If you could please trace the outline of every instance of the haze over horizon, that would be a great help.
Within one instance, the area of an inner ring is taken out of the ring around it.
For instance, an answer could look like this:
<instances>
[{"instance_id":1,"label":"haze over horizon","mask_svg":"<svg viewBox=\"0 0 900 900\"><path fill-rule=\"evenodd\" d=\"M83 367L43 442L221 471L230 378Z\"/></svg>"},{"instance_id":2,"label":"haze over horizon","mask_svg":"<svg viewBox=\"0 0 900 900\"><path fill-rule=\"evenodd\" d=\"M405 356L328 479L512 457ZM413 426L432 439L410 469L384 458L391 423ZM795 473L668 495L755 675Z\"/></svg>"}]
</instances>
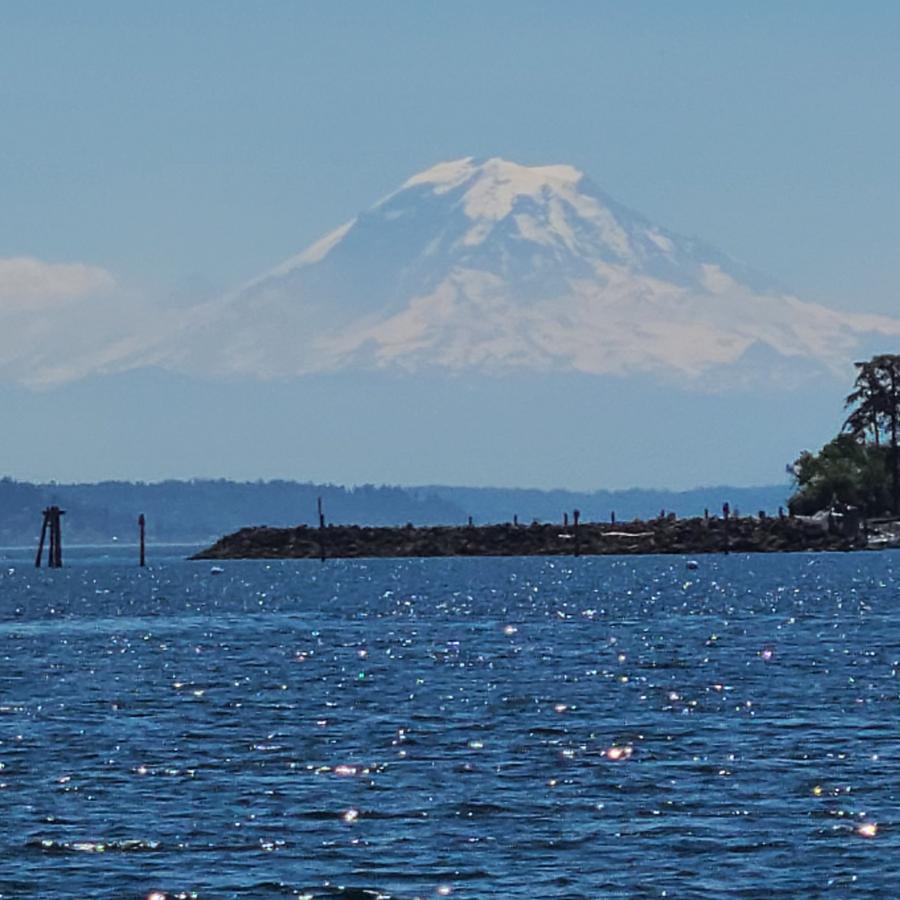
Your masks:
<instances>
[{"instance_id":1,"label":"haze over horizon","mask_svg":"<svg viewBox=\"0 0 900 900\"><path fill-rule=\"evenodd\" d=\"M581 489L780 483L786 463L839 428L853 358L900 345L896 146L900 125L888 115L900 71L894 44L900 13L890 4L797 3L788 8L730 8L699 1L677 10L658 3L571 3L565 10L534 2L425 8L416 4L268 4L263 16L237 4L161 4L153 10L102 3L5 4L0 41L0 108L10 139L1 163L7 213L0 221L0 413L5 423L0 475L63 481L211 476L365 483L494 485Z\"/></svg>"}]
</instances>

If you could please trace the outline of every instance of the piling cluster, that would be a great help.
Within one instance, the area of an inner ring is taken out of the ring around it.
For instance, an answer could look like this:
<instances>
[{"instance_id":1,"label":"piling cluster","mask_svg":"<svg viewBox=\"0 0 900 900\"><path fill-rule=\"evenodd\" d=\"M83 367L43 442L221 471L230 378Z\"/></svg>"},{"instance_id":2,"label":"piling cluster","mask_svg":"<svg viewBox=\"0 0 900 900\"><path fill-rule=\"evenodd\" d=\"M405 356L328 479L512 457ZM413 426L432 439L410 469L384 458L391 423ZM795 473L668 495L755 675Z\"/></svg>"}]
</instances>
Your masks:
<instances>
[{"instance_id":1,"label":"piling cluster","mask_svg":"<svg viewBox=\"0 0 900 900\"><path fill-rule=\"evenodd\" d=\"M43 509L43 521L35 563L36 568L41 568L45 544L49 535L48 558L48 567L53 568L62 568L62 546L61 517L66 512L57 506L51 506Z\"/></svg>"},{"instance_id":2,"label":"piling cluster","mask_svg":"<svg viewBox=\"0 0 900 900\"><path fill-rule=\"evenodd\" d=\"M61 517L66 512L57 506L51 506L43 510L43 520L35 562L35 567L40 568L43 560L45 544L47 545L49 535L48 556L48 567L53 568L62 568L62 546ZM143 568L146 564L146 543L145 539L146 521L145 517L142 513L138 518L139 538L139 565Z\"/></svg>"}]
</instances>

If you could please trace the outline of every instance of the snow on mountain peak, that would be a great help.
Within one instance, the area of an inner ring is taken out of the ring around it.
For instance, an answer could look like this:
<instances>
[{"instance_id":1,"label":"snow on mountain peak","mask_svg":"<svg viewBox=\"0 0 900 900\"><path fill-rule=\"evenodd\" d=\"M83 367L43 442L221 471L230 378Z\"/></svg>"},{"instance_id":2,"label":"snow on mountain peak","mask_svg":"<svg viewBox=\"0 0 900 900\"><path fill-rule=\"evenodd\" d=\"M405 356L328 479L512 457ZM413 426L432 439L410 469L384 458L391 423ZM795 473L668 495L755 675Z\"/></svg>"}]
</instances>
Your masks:
<instances>
[{"instance_id":1,"label":"snow on mountain peak","mask_svg":"<svg viewBox=\"0 0 900 900\"><path fill-rule=\"evenodd\" d=\"M432 185L435 193L444 193L461 184L471 177L477 167L473 157L466 157L458 160L439 163L432 167L409 178L403 185L401 190L422 185Z\"/></svg>"},{"instance_id":2,"label":"snow on mountain peak","mask_svg":"<svg viewBox=\"0 0 900 900\"><path fill-rule=\"evenodd\" d=\"M777 367L830 372L845 365L864 344L900 338L900 319L839 313L790 296L709 245L661 228L610 198L570 165L524 166L495 157L482 161L468 157L439 164L410 178L394 193L260 278L198 311L194 321L158 359L160 364L180 370L273 377L357 367L490 371L574 371L593 374L655 373L691 379L755 365L760 377L778 376ZM763 348L764 367L753 348Z\"/></svg>"},{"instance_id":3,"label":"snow on mountain peak","mask_svg":"<svg viewBox=\"0 0 900 900\"><path fill-rule=\"evenodd\" d=\"M521 197L539 198L547 191L564 191L571 194L583 176L581 172L569 165L526 166L495 157L479 163L470 157L459 160L441 163L409 179L404 185L404 189L430 184L434 194L444 194L464 185L463 207L468 217L474 220L498 221L510 214L517 199Z\"/></svg>"}]
</instances>

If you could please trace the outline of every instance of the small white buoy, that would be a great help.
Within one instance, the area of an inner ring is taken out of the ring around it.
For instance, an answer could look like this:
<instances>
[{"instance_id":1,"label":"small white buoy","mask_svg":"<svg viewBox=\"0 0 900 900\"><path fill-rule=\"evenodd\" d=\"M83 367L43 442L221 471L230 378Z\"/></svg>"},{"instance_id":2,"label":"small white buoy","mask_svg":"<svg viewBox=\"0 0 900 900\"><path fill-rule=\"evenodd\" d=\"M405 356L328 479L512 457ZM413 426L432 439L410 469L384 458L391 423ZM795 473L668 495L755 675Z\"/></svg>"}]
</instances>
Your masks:
<instances>
[{"instance_id":1,"label":"small white buoy","mask_svg":"<svg viewBox=\"0 0 900 900\"><path fill-rule=\"evenodd\" d=\"M699 568L699 563L695 560L688 560L686 563L686 568L690 570L695 570Z\"/></svg>"},{"instance_id":2,"label":"small white buoy","mask_svg":"<svg viewBox=\"0 0 900 900\"><path fill-rule=\"evenodd\" d=\"M210 573L215 575L224 573L224 568L218 566L214 566L210 568Z\"/></svg>"}]
</instances>

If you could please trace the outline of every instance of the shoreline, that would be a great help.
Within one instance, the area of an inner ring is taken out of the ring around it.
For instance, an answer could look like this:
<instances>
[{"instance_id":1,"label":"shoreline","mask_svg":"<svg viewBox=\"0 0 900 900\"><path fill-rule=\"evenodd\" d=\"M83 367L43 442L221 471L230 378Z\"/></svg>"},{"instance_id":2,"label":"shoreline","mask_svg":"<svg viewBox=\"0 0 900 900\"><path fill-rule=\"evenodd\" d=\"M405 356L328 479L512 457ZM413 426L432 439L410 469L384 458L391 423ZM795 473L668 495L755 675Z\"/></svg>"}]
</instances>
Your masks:
<instances>
[{"instance_id":1,"label":"shoreline","mask_svg":"<svg viewBox=\"0 0 900 900\"><path fill-rule=\"evenodd\" d=\"M228 535L190 558L196 560L249 559L499 556L565 556L827 551L848 551L865 549L865 540L858 534L849 536L794 517L704 517L681 519L672 517L623 523L537 524L526 525L508 524L453 526L424 526L376 527L332 524L320 529L303 525L294 528L248 527Z\"/></svg>"}]
</instances>

